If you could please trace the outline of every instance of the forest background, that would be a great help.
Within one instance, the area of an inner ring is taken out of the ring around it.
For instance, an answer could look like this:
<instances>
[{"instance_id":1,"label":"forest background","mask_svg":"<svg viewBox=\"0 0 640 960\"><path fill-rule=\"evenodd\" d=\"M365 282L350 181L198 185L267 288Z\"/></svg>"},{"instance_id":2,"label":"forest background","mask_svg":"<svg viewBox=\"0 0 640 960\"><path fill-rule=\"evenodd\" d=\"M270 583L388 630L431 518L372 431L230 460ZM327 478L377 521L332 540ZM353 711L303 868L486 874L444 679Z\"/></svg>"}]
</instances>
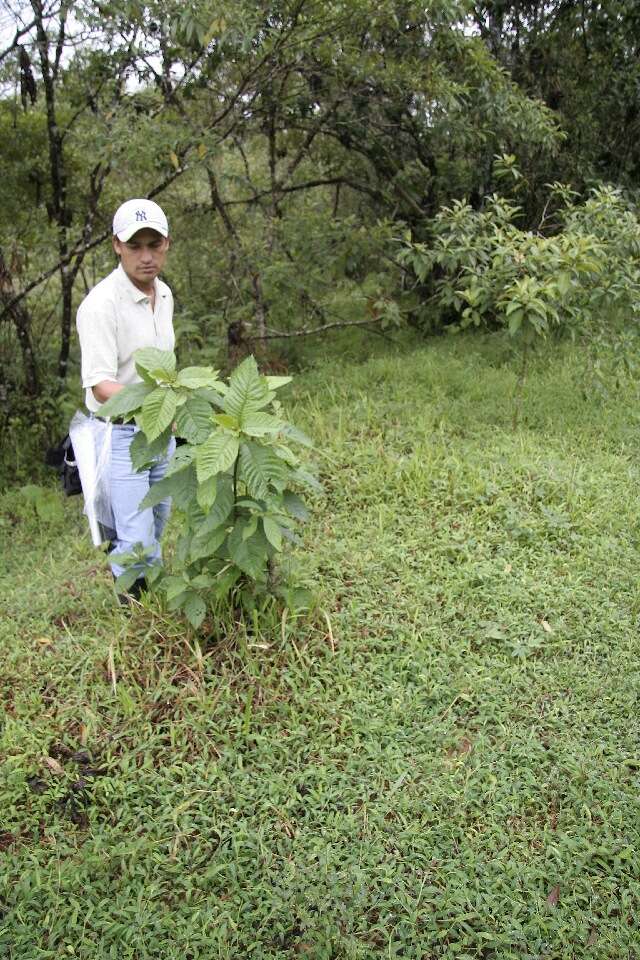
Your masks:
<instances>
[{"instance_id":1,"label":"forest background","mask_svg":"<svg viewBox=\"0 0 640 960\"><path fill-rule=\"evenodd\" d=\"M112 212L128 196L150 196L163 203L175 243L166 277L175 293L179 360L222 363L251 351L290 363L302 338L330 338L334 330L350 325L381 333L408 324L425 334L471 325L493 329L504 325L524 343L553 328L619 347L616 355L629 364L637 288L638 225L634 205L640 162L639 72L640 10L632 0L525 0L470 3L466 0L309 2L92 2L2 3L0 68L0 417L3 436L2 480L21 480L39 470L46 440L62 429L78 400L78 356L74 325L76 303L115 263L109 241Z\"/></svg>"}]
</instances>

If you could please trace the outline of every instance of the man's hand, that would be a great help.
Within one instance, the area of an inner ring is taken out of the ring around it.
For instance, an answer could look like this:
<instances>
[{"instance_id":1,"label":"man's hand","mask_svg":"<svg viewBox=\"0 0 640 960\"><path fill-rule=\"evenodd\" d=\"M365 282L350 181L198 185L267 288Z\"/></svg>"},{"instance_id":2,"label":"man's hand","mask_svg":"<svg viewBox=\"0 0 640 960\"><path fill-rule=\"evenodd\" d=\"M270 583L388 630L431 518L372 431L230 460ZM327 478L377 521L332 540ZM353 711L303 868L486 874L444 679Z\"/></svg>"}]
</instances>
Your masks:
<instances>
[{"instance_id":1,"label":"man's hand","mask_svg":"<svg viewBox=\"0 0 640 960\"><path fill-rule=\"evenodd\" d=\"M123 389L123 385L109 380L104 380L93 386L92 391L95 398L99 403L103 403L115 394Z\"/></svg>"}]
</instances>

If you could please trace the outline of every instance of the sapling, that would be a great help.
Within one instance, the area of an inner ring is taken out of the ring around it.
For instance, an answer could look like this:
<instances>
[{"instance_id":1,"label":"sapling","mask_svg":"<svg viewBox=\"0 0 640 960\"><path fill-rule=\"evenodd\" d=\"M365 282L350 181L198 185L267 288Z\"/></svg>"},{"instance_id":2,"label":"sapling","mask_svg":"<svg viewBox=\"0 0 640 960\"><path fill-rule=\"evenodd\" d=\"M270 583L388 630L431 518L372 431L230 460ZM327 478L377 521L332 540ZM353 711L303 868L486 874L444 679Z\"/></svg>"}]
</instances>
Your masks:
<instances>
[{"instance_id":1,"label":"sapling","mask_svg":"<svg viewBox=\"0 0 640 960\"><path fill-rule=\"evenodd\" d=\"M140 428L131 445L132 464L142 470L166 451L172 434L183 440L169 464L165 478L153 485L139 507L151 507L170 496L180 521L172 573L155 564L144 572L153 589L164 592L169 609L182 611L195 629L200 626L208 612L233 592L242 603L284 589L276 583L275 562L286 540L297 542L294 526L308 517L307 509L296 489L323 490L313 475L303 468L290 443L311 447L309 437L285 420L275 391L291 381L290 377L260 375L254 357L248 357L232 372L226 384L211 367L193 366L177 371L175 354L150 347L136 352L135 363L142 382L124 388L101 407L100 415L134 420ZM140 572L131 566L119 578L118 587L126 589Z\"/></svg>"}]
</instances>

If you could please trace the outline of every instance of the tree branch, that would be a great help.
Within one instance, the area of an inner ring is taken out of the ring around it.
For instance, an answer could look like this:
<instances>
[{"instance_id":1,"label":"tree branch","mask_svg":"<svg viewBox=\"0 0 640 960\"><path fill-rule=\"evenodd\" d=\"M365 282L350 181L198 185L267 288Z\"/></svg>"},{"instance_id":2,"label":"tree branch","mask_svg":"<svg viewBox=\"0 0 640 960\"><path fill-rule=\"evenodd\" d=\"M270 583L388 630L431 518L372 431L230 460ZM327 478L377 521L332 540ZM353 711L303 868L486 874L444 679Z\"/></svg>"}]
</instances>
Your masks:
<instances>
[{"instance_id":1,"label":"tree branch","mask_svg":"<svg viewBox=\"0 0 640 960\"><path fill-rule=\"evenodd\" d=\"M18 46L20 38L31 31L31 29L37 24L35 19L24 27L17 29L12 43L4 50L0 54L0 63Z\"/></svg>"},{"instance_id":2,"label":"tree branch","mask_svg":"<svg viewBox=\"0 0 640 960\"><path fill-rule=\"evenodd\" d=\"M366 193L374 199L379 199L382 195L380 191L344 177L334 177L332 178L322 178L305 182L287 187L280 187L279 193L284 194L317 187L320 186L328 186L340 184L350 187L360 192ZM225 201L225 205L251 204L258 203L263 198L271 194L271 188L260 192L251 197Z\"/></svg>"},{"instance_id":3,"label":"tree branch","mask_svg":"<svg viewBox=\"0 0 640 960\"><path fill-rule=\"evenodd\" d=\"M369 320L361 321L336 321L314 328L304 328L294 331L284 332L272 330L267 334L251 336L250 339L255 340L263 340L316 335L324 332L328 329L368 326L375 330L373 321Z\"/></svg>"}]
</instances>

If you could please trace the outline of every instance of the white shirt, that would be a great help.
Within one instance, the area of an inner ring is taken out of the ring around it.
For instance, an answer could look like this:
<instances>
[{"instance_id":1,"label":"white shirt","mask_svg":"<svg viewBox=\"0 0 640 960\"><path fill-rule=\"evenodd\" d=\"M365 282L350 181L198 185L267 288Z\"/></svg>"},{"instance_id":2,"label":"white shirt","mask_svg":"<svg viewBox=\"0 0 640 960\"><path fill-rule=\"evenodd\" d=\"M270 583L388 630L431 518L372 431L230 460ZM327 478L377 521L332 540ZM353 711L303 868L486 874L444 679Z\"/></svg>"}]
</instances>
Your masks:
<instances>
[{"instance_id":1,"label":"white shirt","mask_svg":"<svg viewBox=\"0 0 640 960\"><path fill-rule=\"evenodd\" d=\"M80 341L82 386L86 389L86 406L91 411L99 411L101 405L95 397L91 388L105 379L126 385L142 381L135 368L133 355L136 350L146 347L156 347L163 350L173 350L175 342L172 320L173 316L173 298L169 286L155 278L155 307L152 311L150 297L134 285L120 264L116 269L94 287L80 304L77 313L77 327Z\"/></svg>"}]
</instances>

